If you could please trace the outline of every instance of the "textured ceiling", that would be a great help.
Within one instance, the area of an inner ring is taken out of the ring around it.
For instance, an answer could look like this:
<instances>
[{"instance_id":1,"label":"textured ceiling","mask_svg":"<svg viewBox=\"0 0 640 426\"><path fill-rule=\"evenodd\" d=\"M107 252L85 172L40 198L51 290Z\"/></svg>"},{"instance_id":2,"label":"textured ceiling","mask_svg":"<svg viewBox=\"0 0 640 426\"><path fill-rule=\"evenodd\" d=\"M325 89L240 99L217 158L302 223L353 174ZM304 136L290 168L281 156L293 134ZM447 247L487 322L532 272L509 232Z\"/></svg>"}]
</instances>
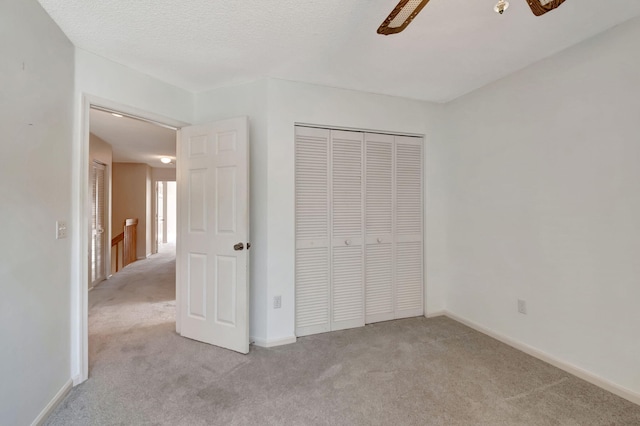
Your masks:
<instances>
[{"instance_id":1,"label":"textured ceiling","mask_svg":"<svg viewBox=\"0 0 640 426\"><path fill-rule=\"evenodd\" d=\"M264 77L271 77L440 102L453 99L640 14L640 0L568 0L560 8L541 17L535 17L524 0L511 0L511 7L501 17L492 10L496 0L432 0L405 31L397 35L383 36L376 34L376 29L397 3L397 0L187 0L38 0L76 46L191 91L200 91Z\"/></svg>"},{"instance_id":2,"label":"textured ceiling","mask_svg":"<svg viewBox=\"0 0 640 426\"><path fill-rule=\"evenodd\" d=\"M145 163L152 167L165 168L175 168L175 164L166 165L160 162L160 157L165 156L175 159L176 153L176 131L143 121L125 117L118 118L107 112L91 109L90 114L90 132L97 136L112 146L114 162L122 162Z\"/></svg>"}]
</instances>

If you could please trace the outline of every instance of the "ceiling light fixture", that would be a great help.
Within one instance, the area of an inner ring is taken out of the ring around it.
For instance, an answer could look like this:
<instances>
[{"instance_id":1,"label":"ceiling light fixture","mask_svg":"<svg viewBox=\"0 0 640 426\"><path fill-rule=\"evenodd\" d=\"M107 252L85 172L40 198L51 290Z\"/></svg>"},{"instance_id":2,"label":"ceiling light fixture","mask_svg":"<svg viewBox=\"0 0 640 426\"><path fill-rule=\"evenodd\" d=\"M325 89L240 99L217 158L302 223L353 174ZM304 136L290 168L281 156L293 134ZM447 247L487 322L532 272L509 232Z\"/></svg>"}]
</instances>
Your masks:
<instances>
[{"instance_id":1,"label":"ceiling light fixture","mask_svg":"<svg viewBox=\"0 0 640 426\"><path fill-rule=\"evenodd\" d=\"M172 158L166 157L161 157L160 160L163 164L170 164L172 160L170 159Z\"/></svg>"},{"instance_id":2,"label":"ceiling light fixture","mask_svg":"<svg viewBox=\"0 0 640 426\"><path fill-rule=\"evenodd\" d=\"M111 113L111 115L118 118L122 118L123 116L123 115L116 113Z\"/></svg>"},{"instance_id":3,"label":"ceiling light fixture","mask_svg":"<svg viewBox=\"0 0 640 426\"><path fill-rule=\"evenodd\" d=\"M425 7L429 0L401 0L398 4L380 26L377 31L378 34L388 35L400 32L406 28L421 10Z\"/></svg>"},{"instance_id":4,"label":"ceiling light fixture","mask_svg":"<svg viewBox=\"0 0 640 426\"><path fill-rule=\"evenodd\" d=\"M495 5L494 10L496 12L500 14L501 15L503 14L505 10L507 10L509 6L509 2L505 0L499 0L497 4Z\"/></svg>"}]
</instances>

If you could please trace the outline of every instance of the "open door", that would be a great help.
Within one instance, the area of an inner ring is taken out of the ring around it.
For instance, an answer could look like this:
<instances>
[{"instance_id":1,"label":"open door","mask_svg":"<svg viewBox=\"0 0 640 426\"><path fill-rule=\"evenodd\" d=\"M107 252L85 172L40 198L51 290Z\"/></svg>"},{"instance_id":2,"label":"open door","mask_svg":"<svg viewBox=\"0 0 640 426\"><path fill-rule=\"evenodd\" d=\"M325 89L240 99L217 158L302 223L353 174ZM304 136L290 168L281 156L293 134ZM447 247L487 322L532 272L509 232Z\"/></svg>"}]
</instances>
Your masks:
<instances>
[{"instance_id":1,"label":"open door","mask_svg":"<svg viewBox=\"0 0 640 426\"><path fill-rule=\"evenodd\" d=\"M185 127L178 131L177 179L178 183L178 236L176 262L177 270L177 330L182 336L243 353L249 353L249 276L248 271L249 225L248 118L242 117L204 125Z\"/></svg>"}]
</instances>

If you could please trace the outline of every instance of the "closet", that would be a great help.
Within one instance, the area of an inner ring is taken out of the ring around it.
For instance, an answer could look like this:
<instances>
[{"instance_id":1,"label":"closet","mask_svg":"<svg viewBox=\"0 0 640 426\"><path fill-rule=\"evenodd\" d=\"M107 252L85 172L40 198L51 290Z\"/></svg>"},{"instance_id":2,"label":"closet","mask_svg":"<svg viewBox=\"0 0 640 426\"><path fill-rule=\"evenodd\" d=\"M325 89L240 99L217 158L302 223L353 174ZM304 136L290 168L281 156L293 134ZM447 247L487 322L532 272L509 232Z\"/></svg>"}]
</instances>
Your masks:
<instances>
[{"instance_id":1,"label":"closet","mask_svg":"<svg viewBox=\"0 0 640 426\"><path fill-rule=\"evenodd\" d=\"M423 315L422 172L422 138L297 126L295 130L296 249L295 270L296 335L300 336L361 326L366 323Z\"/></svg>"}]
</instances>

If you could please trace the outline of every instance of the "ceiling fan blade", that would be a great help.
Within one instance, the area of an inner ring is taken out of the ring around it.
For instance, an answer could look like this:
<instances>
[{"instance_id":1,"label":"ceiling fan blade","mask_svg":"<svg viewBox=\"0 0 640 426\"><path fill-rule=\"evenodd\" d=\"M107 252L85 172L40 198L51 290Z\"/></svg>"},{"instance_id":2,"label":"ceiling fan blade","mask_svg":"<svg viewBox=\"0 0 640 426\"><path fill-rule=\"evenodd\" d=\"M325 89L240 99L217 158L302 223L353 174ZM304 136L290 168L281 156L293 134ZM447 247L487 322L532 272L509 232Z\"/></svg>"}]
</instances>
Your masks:
<instances>
[{"instance_id":1,"label":"ceiling fan blade","mask_svg":"<svg viewBox=\"0 0 640 426\"><path fill-rule=\"evenodd\" d=\"M526 0L530 7L535 16L540 16L560 6L565 0Z\"/></svg>"},{"instance_id":2,"label":"ceiling fan blade","mask_svg":"<svg viewBox=\"0 0 640 426\"><path fill-rule=\"evenodd\" d=\"M380 26L377 31L378 34L389 35L398 33L404 30L412 21L415 17L424 7L430 0L401 0L398 4Z\"/></svg>"}]
</instances>

